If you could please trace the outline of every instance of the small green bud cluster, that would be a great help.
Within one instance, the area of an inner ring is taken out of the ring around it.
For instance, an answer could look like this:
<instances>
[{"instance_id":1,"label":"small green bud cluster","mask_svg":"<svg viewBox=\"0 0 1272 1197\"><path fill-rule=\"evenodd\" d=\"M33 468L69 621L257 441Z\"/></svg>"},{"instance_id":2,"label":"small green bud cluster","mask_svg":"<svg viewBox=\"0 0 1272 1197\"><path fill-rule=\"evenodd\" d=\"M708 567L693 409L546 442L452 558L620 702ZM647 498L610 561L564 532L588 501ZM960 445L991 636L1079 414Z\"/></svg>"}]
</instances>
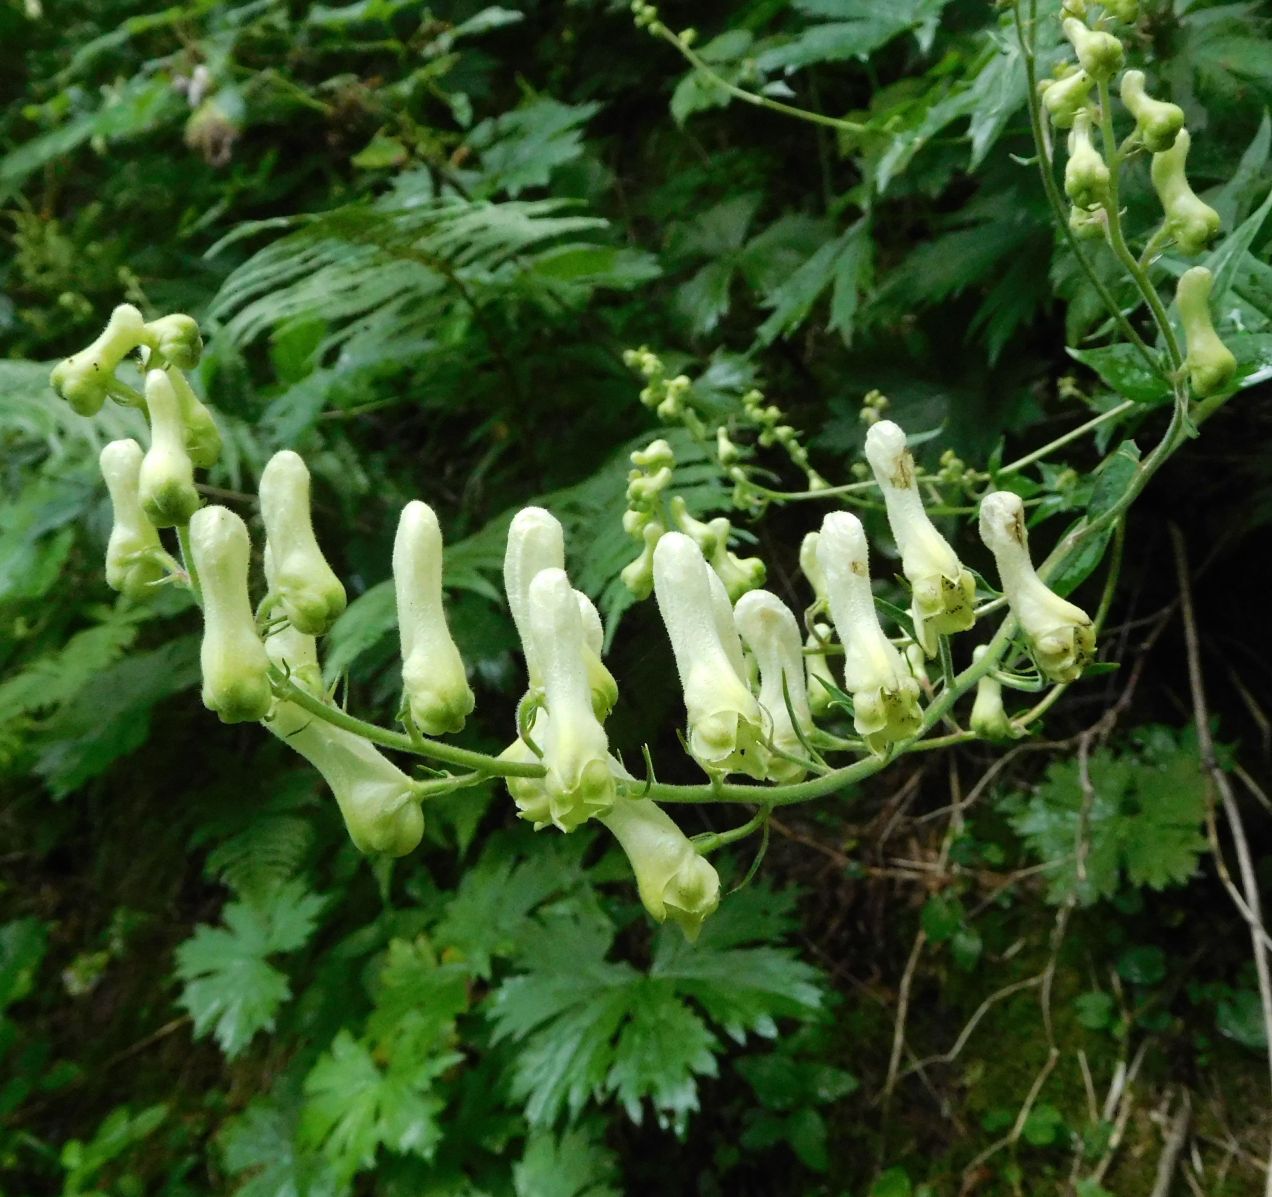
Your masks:
<instances>
[{"instance_id":1,"label":"small green bud cluster","mask_svg":"<svg viewBox=\"0 0 1272 1197\"><path fill-rule=\"evenodd\" d=\"M624 531L641 545L640 555L622 570L621 580L639 601L649 597L653 588L653 553L658 541L667 529L668 520L663 499L664 493L673 480L675 456L667 440L657 439L644 449L633 452L630 457L634 467L628 474L627 507L622 520Z\"/></svg>"},{"instance_id":2,"label":"small green bud cluster","mask_svg":"<svg viewBox=\"0 0 1272 1197\"><path fill-rule=\"evenodd\" d=\"M889 408L890 402L886 395L876 389L872 389L863 397L859 414L859 421L868 428L880 420ZM868 466L864 472L868 475ZM865 463L856 463L862 465Z\"/></svg>"},{"instance_id":3,"label":"small green bud cluster","mask_svg":"<svg viewBox=\"0 0 1272 1197\"><path fill-rule=\"evenodd\" d=\"M808 453L802 442L800 433L789 423L781 408L767 401L763 392L757 388L752 388L742 395L741 402L744 415L758 431L757 442L763 448L778 446L785 451L789 459L806 477L811 490L825 489L826 483L811 466Z\"/></svg>"},{"instance_id":4,"label":"small green bud cluster","mask_svg":"<svg viewBox=\"0 0 1272 1197\"><path fill-rule=\"evenodd\" d=\"M649 30L653 33L659 33L663 27L660 21L657 7L646 0L632 0L630 7L637 27Z\"/></svg>"}]
</instances>

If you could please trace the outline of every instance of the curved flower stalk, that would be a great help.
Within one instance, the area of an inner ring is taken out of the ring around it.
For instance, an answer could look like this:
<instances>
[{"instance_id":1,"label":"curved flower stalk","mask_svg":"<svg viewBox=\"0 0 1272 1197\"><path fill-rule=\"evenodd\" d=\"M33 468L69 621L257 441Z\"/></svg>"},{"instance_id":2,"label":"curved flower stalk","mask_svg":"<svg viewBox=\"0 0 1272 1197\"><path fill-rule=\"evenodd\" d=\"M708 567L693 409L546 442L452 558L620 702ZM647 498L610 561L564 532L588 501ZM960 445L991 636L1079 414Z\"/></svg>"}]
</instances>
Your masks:
<instances>
[{"instance_id":1,"label":"curved flower stalk","mask_svg":"<svg viewBox=\"0 0 1272 1197\"><path fill-rule=\"evenodd\" d=\"M1084 69L1075 69L1069 64L1069 73L1059 78L1043 81L1038 88L1041 101L1055 127L1061 129L1071 128L1079 112L1087 107L1095 81Z\"/></svg>"},{"instance_id":2,"label":"curved flower stalk","mask_svg":"<svg viewBox=\"0 0 1272 1197\"><path fill-rule=\"evenodd\" d=\"M403 508L395 538L392 562L401 650L404 697L412 722L423 734L434 735L460 731L476 703L468 682L464 663L448 628L443 601L443 539L436 515L428 505L416 499Z\"/></svg>"},{"instance_id":3,"label":"curved flower stalk","mask_svg":"<svg viewBox=\"0 0 1272 1197\"><path fill-rule=\"evenodd\" d=\"M531 692L540 691L543 685L543 666L538 656L537 645L530 626L530 587L536 575L543 569L564 569L564 534L560 523L545 508L527 507L518 512L511 522L508 533L503 570L505 590L510 611L523 648Z\"/></svg>"},{"instance_id":4,"label":"curved flower stalk","mask_svg":"<svg viewBox=\"0 0 1272 1197\"><path fill-rule=\"evenodd\" d=\"M990 671L979 678L969 722L970 730L979 737L993 743L1017 738L1023 733L1010 719L1005 710L1002 698L1002 684ZM981 661L987 651L987 645L980 645L973 650L973 663Z\"/></svg>"},{"instance_id":5,"label":"curved flower stalk","mask_svg":"<svg viewBox=\"0 0 1272 1197\"><path fill-rule=\"evenodd\" d=\"M425 826L415 783L368 741L349 730L332 726L295 704L279 700L263 725L308 761L320 773L334 795L352 842L363 854L383 854L394 857L405 855L419 844ZM313 644L313 639L292 629L270 636L271 643L281 636L295 645L301 637Z\"/></svg>"},{"instance_id":6,"label":"curved flower stalk","mask_svg":"<svg viewBox=\"0 0 1272 1197\"><path fill-rule=\"evenodd\" d=\"M147 340L146 326L139 310L131 304L122 304L115 308L104 330L90 345L60 362L53 370L50 379L53 389L78 415L92 416L100 411L107 397L119 391L114 372L125 358Z\"/></svg>"},{"instance_id":7,"label":"curved flower stalk","mask_svg":"<svg viewBox=\"0 0 1272 1197\"><path fill-rule=\"evenodd\" d=\"M1106 82L1122 67L1124 60L1124 50L1120 41L1113 35L1103 31L1089 30L1082 21L1075 17L1068 17L1062 21L1063 32L1073 46L1082 69L1097 82Z\"/></svg>"},{"instance_id":8,"label":"curved flower stalk","mask_svg":"<svg viewBox=\"0 0 1272 1197\"><path fill-rule=\"evenodd\" d=\"M833 630L825 623L815 622L805 642L804 655L806 678L806 691L810 712L814 717L827 715L833 706L833 690L827 686L839 689L825 651Z\"/></svg>"},{"instance_id":9,"label":"curved flower stalk","mask_svg":"<svg viewBox=\"0 0 1272 1197\"><path fill-rule=\"evenodd\" d=\"M109 588L134 599L146 596L166 575L162 546L156 529L145 516L139 497L139 479L144 453L133 439L123 439L106 444L99 457L100 469L107 486L113 508L113 523L105 557L105 576Z\"/></svg>"},{"instance_id":10,"label":"curved flower stalk","mask_svg":"<svg viewBox=\"0 0 1272 1197\"><path fill-rule=\"evenodd\" d=\"M150 420L151 444L144 456L139 475L139 496L144 513L158 529L187 524L200 506L200 498L194 485L193 464L185 446L185 432L181 420L179 403L172 382L163 370L152 370L147 373L145 381L145 400Z\"/></svg>"},{"instance_id":11,"label":"curved flower stalk","mask_svg":"<svg viewBox=\"0 0 1272 1197\"><path fill-rule=\"evenodd\" d=\"M697 545L685 534L671 531L660 540L654 555L655 597L673 649L687 709L690 753L711 774L740 772L762 780L768 770L762 712L740 673L741 649L723 585L709 567ZM729 610L727 627L724 622L724 610Z\"/></svg>"},{"instance_id":12,"label":"curved flower stalk","mask_svg":"<svg viewBox=\"0 0 1272 1197\"><path fill-rule=\"evenodd\" d=\"M218 461L222 450L222 439L211 412L198 397L180 370L173 369L166 372L174 390L184 431L184 445L195 468L208 469Z\"/></svg>"},{"instance_id":13,"label":"curved flower stalk","mask_svg":"<svg viewBox=\"0 0 1272 1197\"><path fill-rule=\"evenodd\" d=\"M216 712L222 722L231 723L260 720L268 713L272 701L267 653L258 635L248 592L249 536L243 520L222 506L209 506L195 513L189 525L191 555L200 578L203 600L204 628L201 649L202 697L205 707Z\"/></svg>"},{"instance_id":14,"label":"curved flower stalk","mask_svg":"<svg viewBox=\"0 0 1272 1197\"><path fill-rule=\"evenodd\" d=\"M853 699L855 728L872 752L883 755L893 743L915 734L922 723L919 702L920 688L896 647L891 644L880 625L871 589L866 538L860 521L848 512L833 512L824 518L817 552L826 578L832 618L845 651L844 684Z\"/></svg>"},{"instance_id":15,"label":"curved flower stalk","mask_svg":"<svg viewBox=\"0 0 1272 1197\"><path fill-rule=\"evenodd\" d=\"M731 521L721 515L706 522L700 521L690 515L682 496L674 496L670 503L671 515L678 529L696 543L712 569L723 583L730 602L735 603L744 594L763 585L766 578L766 567L760 558L740 558L729 549L729 538L732 531Z\"/></svg>"},{"instance_id":16,"label":"curved flower stalk","mask_svg":"<svg viewBox=\"0 0 1272 1197\"><path fill-rule=\"evenodd\" d=\"M267 603L277 604L295 628L308 635L324 634L346 607L346 590L325 559L315 537L310 512L310 474L301 456L284 449L271 458L261 475L258 494L272 568Z\"/></svg>"},{"instance_id":17,"label":"curved flower stalk","mask_svg":"<svg viewBox=\"0 0 1272 1197\"><path fill-rule=\"evenodd\" d=\"M937 653L937 637L967 630L974 625L975 580L927 515L916 483L913 459L906 445L905 433L897 424L886 420L875 423L866 435L865 453L885 501L889 524L901 555L903 572L912 589L911 611L918 641L929 657Z\"/></svg>"},{"instance_id":18,"label":"curved flower stalk","mask_svg":"<svg viewBox=\"0 0 1272 1197\"><path fill-rule=\"evenodd\" d=\"M718 874L710 862L697 853L691 841L666 813L651 800L619 797L600 820L615 836L632 866L642 903L656 922L662 923L669 919L677 924L691 943L697 939L704 921L719 906L720 886Z\"/></svg>"},{"instance_id":19,"label":"curved flower stalk","mask_svg":"<svg viewBox=\"0 0 1272 1197\"><path fill-rule=\"evenodd\" d=\"M1148 151L1155 153L1164 152L1171 148L1184 124L1184 112L1177 104L1154 99L1146 92L1144 72L1137 70L1128 70L1123 74L1120 84L1120 95L1123 103L1136 121L1135 134Z\"/></svg>"},{"instance_id":20,"label":"curved flower stalk","mask_svg":"<svg viewBox=\"0 0 1272 1197\"><path fill-rule=\"evenodd\" d=\"M1064 188L1067 196L1078 209L1088 210L1104 205L1110 197L1111 175L1108 165L1092 140L1093 119L1090 109L1084 109L1076 115L1068 140L1069 155L1064 174Z\"/></svg>"},{"instance_id":21,"label":"curved flower stalk","mask_svg":"<svg viewBox=\"0 0 1272 1197\"><path fill-rule=\"evenodd\" d=\"M574 593L577 601L584 634L584 658L587 670L593 710L597 718L603 722L609 715L618 701L619 692L616 680L603 662L604 630L600 615L595 606L585 593L576 590Z\"/></svg>"},{"instance_id":22,"label":"curved flower stalk","mask_svg":"<svg viewBox=\"0 0 1272 1197\"><path fill-rule=\"evenodd\" d=\"M798 623L789 608L768 590L754 590L740 598L734 613L738 630L758 665L760 677L759 705L768 715L771 723L770 744L777 752L769 762L768 777L780 784L801 780L808 770L787 757L807 758L807 750L804 745L813 728L806 686Z\"/></svg>"},{"instance_id":23,"label":"curved flower stalk","mask_svg":"<svg viewBox=\"0 0 1272 1197\"><path fill-rule=\"evenodd\" d=\"M529 632L542 673L546 719L537 718L535 730L542 748L546 776L509 788L523 815L539 829L551 824L567 833L612 806L616 796L606 734L594 712L587 672L585 634L577 598L563 569L548 568L535 575L529 589Z\"/></svg>"},{"instance_id":24,"label":"curved flower stalk","mask_svg":"<svg viewBox=\"0 0 1272 1197\"><path fill-rule=\"evenodd\" d=\"M1195 398L1204 398L1222 390L1233 380L1237 365L1235 357L1218 336L1213 326L1209 304L1213 281L1210 269L1196 265L1182 275L1177 285L1176 300L1184 332L1187 351L1184 362Z\"/></svg>"},{"instance_id":25,"label":"curved flower stalk","mask_svg":"<svg viewBox=\"0 0 1272 1197\"><path fill-rule=\"evenodd\" d=\"M1052 682L1071 682L1077 679L1095 654L1095 631L1091 620L1082 610L1051 591L1038 576L1030 559L1023 505L1019 496L1002 490L986 495L980 506L979 528L982 539L995 557L1002 589L1029 643L1039 669Z\"/></svg>"},{"instance_id":26,"label":"curved flower stalk","mask_svg":"<svg viewBox=\"0 0 1272 1197\"><path fill-rule=\"evenodd\" d=\"M1179 251L1187 256L1195 256L1205 251L1219 233L1222 223L1219 214L1195 194L1186 176L1186 161L1192 143L1187 128L1181 128L1170 148L1153 155L1150 173L1153 185L1164 212L1164 231L1174 240Z\"/></svg>"}]
</instances>

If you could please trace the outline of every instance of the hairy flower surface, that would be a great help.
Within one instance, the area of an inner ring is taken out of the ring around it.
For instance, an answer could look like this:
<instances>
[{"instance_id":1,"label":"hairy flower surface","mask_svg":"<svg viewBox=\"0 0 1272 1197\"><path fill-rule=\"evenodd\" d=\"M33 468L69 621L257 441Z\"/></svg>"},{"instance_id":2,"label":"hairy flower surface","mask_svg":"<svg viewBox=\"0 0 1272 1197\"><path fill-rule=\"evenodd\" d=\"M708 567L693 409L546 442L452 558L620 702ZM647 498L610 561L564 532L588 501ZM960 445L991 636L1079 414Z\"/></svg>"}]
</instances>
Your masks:
<instances>
[{"instance_id":1,"label":"hairy flower surface","mask_svg":"<svg viewBox=\"0 0 1272 1197\"><path fill-rule=\"evenodd\" d=\"M929 657L937 652L937 637L967 630L974 625L975 580L927 516L916 481L913 459L906 445L905 433L897 424L885 420L874 424L866 436L865 453L885 501L889 524L902 558L902 570L912 589L911 612L919 642Z\"/></svg>"},{"instance_id":2,"label":"hairy flower surface","mask_svg":"<svg viewBox=\"0 0 1272 1197\"><path fill-rule=\"evenodd\" d=\"M530 586L537 574L546 569L564 569L564 532L558 520L542 507L528 507L519 511L511 522L508 533L503 569L505 592L510 611L520 639L525 659L531 692L541 689L543 668L530 627Z\"/></svg>"},{"instance_id":3,"label":"hairy flower surface","mask_svg":"<svg viewBox=\"0 0 1272 1197\"><path fill-rule=\"evenodd\" d=\"M145 381L145 401L150 421L151 443L143 458L138 481L140 502L147 516L158 529L187 524L200 506L200 498L194 485L193 464L186 448L179 403L171 381L164 370L152 370L147 373Z\"/></svg>"},{"instance_id":4,"label":"hairy flower surface","mask_svg":"<svg viewBox=\"0 0 1272 1197\"><path fill-rule=\"evenodd\" d=\"M784 603L769 591L755 590L744 595L735 608L736 624L742 638L758 665L760 676L759 704L770 720L770 746L776 750L769 763L768 778L781 783L797 781L805 775L807 768L788 757L808 758L804 742L814 728L807 693L799 627L794 615Z\"/></svg>"},{"instance_id":5,"label":"hairy flower surface","mask_svg":"<svg viewBox=\"0 0 1272 1197\"><path fill-rule=\"evenodd\" d=\"M127 356L146 341L146 326L139 310L131 304L122 304L115 308L104 330L90 345L60 362L52 371L50 382L56 393L67 402L77 414L87 416L95 415L100 411L115 382L114 372Z\"/></svg>"},{"instance_id":6,"label":"hairy flower surface","mask_svg":"<svg viewBox=\"0 0 1272 1197\"><path fill-rule=\"evenodd\" d=\"M845 652L844 672L845 688L853 698L855 728L873 752L882 754L894 743L915 734L922 723L919 702L920 688L895 646L888 639L879 622L870 582L867 541L860 521L848 512L834 512L825 517L816 551L826 578L831 615Z\"/></svg>"},{"instance_id":7,"label":"hairy flower surface","mask_svg":"<svg viewBox=\"0 0 1272 1197\"><path fill-rule=\"evenodd\" d=\"M577 601L584 634L584 654L593 709L598 719L604 722L617 702L619 695L617 682L602 660L604 644L604 628L598 611L586 594L576 590L575 595Z\"/></svg>"},{"instance_id":8,"label":"hairy flower surface","mask_svg":"<svg viewBox=\"0 0 1272 1197\"><path fill-rule=\"evenodd\" d=\"M301 456L285 449L273 455L262 473L259 485L260 508L267 539L267 548L271 569L266 573L271 596L296 629L311 636L326 633L346 606L346 590L326 560L315 538L310 509L310 474Z\"/></svg>"},{"instance_id":9,"label":"hairy flower surface","mask_svg":"<svg viewBox=\"0 0 1272 1197\"><path fill-rule=\"evenodd\" d=\"M462 658L448 629L443 600L443 537L435 514L428 505L417 500L407 504L400 517L393 550L392 566L402 661L402 676L405 700L413 723L423 734L438 735L461 730L475 703Z\"/></svg>"},{"instance_id":10,"label":"hairy flower surface","mask_svg":"<svg viewBox=\"0 0 1272 1197\"><path fill-rule=\"evenodd\" d=\"M710 862L698 854L690 840L666 813L649 799L632 799L619 797L600 821L612 832L627 856L634 872L642 904L659 924L669 919L678 925L690 941L696 940L704 921L719 906L720 886L718 874Z\"/></svg>"},{"instance_id":11,"label":"hairy flower surface","mask_svg":"<svg viewBox=\"0 0 1272 1197\"><path fill-rule=\"evenodd\" d=\"M709 773L741 772L760 779L765 776L767 761L763 715L746 682L742 651L727 594L694 541L684 534L672 532L661 537L654 555L655 597L671 642L687 708L690 752Z\"/></svg>"},{"instance_id":12,"label":"hairy flower surface","mask_svg":"<svg viewBox=\"0 0 1272 1197\"><path fill-rule=\"evenodd\" d=\"M261 720L271 706L268 657L257 631L248 591L249 533L242 519L224 507L210 506L196 512L189 525L190 549L202 590L204 625L201 649L202 701L226 723Z\"/></svg>"},{"instance_id":13,"label":"hairy flower surface","mask_svg":"<svg viewBox=\"0 0 1272 1197\"><path fill-rule=\"evenodd\" d=\"M113 512L113 522L105 559L106 582L112 589L133 598L142 598L152 591L153 585L167 575L161 556L162 548L157 531L142 509L139 494L139 480L144 453L133 439L122 439L106 444L99 457L99 465L110 496Z\"/></svg>"},{"instance_id":14,"label":"hairy flower surface","mask_svg":"<svg viewBox=\"0 0 1272 1197\"><path fill-rule=\"evenodd\" d=\"M523 814L539 828L552 824L567 833L594 816L608 810L616 798L615 784L611 771L607 736L593 709L587 667L585 633L577 597L563 569L551 568L537 572L529 588L528 632L541 669L545 715L535 720L534 736L543 752L542 763L547 771L543 779L521 779L522 784L509 787Z\"/></svg>"},{"instance_id":15,"label":"hairy flower surface","mask_svg":"<svg viewBox=\"0 0 1272 1197\"><path fill-rule=\"evenodd\" d=\"M1050 590L1038 576L1030 558L1022 499L1013 493L1002 491L986 495L981 504L979 525L982 539L995 557L1002 589L1033 652L1038 667L1050 681L1069 682L1076 680L1094 655L1095 635L1092 622L1085 612Z\"/></svg>"}]
</instances>

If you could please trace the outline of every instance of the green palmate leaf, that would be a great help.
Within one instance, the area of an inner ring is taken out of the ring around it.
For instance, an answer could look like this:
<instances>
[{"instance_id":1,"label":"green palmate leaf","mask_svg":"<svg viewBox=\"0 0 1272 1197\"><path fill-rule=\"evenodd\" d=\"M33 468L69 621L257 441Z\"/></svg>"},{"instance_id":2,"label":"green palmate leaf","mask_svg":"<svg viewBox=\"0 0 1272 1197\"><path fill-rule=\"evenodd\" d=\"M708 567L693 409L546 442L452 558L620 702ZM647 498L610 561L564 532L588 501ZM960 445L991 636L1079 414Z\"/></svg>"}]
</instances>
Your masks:
<instances>
[{"instance_id":1,"label":"green palmate leaf","mask_svg":"<svg viewBox=\"0 0 1272 1197\"><path fill-rule=\"evenodd\" d=\"M576 1126L562 1132L559 1137L546 1130L534 1131L528 1139L522 1158L513 1168L513 1181L517 1197L619 1197L617 1162L613 1154L586 1127Z\"/></svg>"},{"instance_id":2,"label":"green palmate leaf","mask_svg":"<svg viewBox=\"0 0 1272 1197\"><path fill-rule=\"evenodd\" d=\"M904 32L922 26L932 26L948 0L907 0L885 7L868 0L798 0L795 7L810 17L831 18L824 23L811 25L789 41L763 52L758 59L761 69L791 71L816 63L868 58L870 54Z\"/></svg>"},{"instance_id":3,"label":"green palmate leaf","mask_svg":"<svg viewBox=\"0 0 1272 1197\"><path fill-rule=\"evenodd\" d=\"M257 815L246 829L224 841L208 854L205 872L219 878L234 891L239 898L255 906L268 906L270 893L284 883L293 879L308 858L316 837L312 820L304 816L278 813Z\"/></svg>"},{"instance_id":4,"label":"green palmate leaf","mask_svg":"<svg viewBox=\"0 0 1272 1197\"><path fill-rule=\"evenodd\" d=\"M244 1178L235 1191L235 1197L339 1197L348 1191L332 1172L326 1159L297 1150L295 1118L270 1101L257 1099L241 1115L226 1124L220 1136L222 1162L227 1172Z\"/></svg>"},{"instance_id":5,"label":"green palmate leaf","mask_svg":"<svg viewBox=\"0 0 1272 1197\"><path fill-rule=\"evenodd\" d=\"M713 1023L741 1043L751 1031L770 1038L776 1034L778 1018L815 1019L823 1003L818 974L783 947L753 946L771 930L780 935L789 925L788 901L756 887L739 892L707 923L697 945L688 945L677 931L660 930L648 974L607 959L614 931L605 920L578 910L540 916L533 933L523 935L519 958L527 970L505 981L494 994L492 1009L496 1040L512 1039L520 1044L513 1071L513 1094L526 1102L526 1114L533 1124L551 1123L563 1113L577 1114L591 1100L613 1095L637 1122L647 1099L660 1124L682 1129L698 1106L697 1078L715 1074L719 1041L708 1024ZM727 914L735 898L741 910Z\"/></svg>"},{"instance_id":6,"label":"green palmate leaf","mask_svg":"<svg viewBox=\"0 0 1272 1197\"><path fill-rule=\"evenodd\" d=\"M1126 440L1104 462L1096 474L1084 521L1089 524L1109 512L1126 493L1137 477L1141 453L1134 441ZM1048 580L1050 587L1063 596L1070 594L1097 568L1112 538L1114 529L1110 526L1100 533L1085 538L1074 552Z\"/></svg>"},{"instance_id":7,"label":"green palmate leaf","mask_svg":"<svg viewBox=\"0 0 1272 1197\"><path fill-rule=\"evenodd\" d=\"M273 890L265 907L235 901L224 908L224 928L202 926L176 950L177 975L184 985L180 1003L192 1014L196 1036L212 1033L227 1058L239 1055L258 1031L272 1029L278 1009L291 995L287 978L267 961L270 956L300 949L310 937L327 899L309 891L297 880Z\"/></svg>"},{"instance_id":8,"label":"green palmate leaf","mask_svg":"<svg viewBox=\"0 0 1272 1197\"><path fill-rule=\"evenodd\" d=\"M839 237L822 245L788 278L763 298L763 305L773 310L757 332L757 342L763 345L792 332L806 320L817 301L828 288L833 288L829 327L840 333L846 343L851 340L860 293L869 277L871 244L867 222L863 218Z\"/></svg>"},{"instance_id":9,"label":"green palmate leaf","mask_svg":"<svg viewBox=\"0 0 1272 1197\"><path fill-rule=\"evenodd\" d=\"M454 1055L433 1057L423 1061L395 1056L382 1068L368 1047L343 1029L305 1080L306 1101L300 1120L301 1141L321 1148L338 1175L345 1179L361 1169L373 1168L379 1147L431 1159L442 1137L437 1120L445 1101L432 1090L437 1076L461 1057Z\"/></svg>"},{"instance_id":10,"label":"green palmate leaf","mask_svg":"<svg viewBox=\"0 0 1272 1197\"><path fill-rule=\"evenodd\" d=\"M694 69L683 77L675 88L670 103L671 116L681 126L691 115L704 110L728 106L732 98L729 92ZM701 58L712 66L713 70L727 82L737 84L743 72L741 61L751 48L753 37L747 30L731 29L703 45L698 52Z\"/></svg>"},{"instance_id":11,"label":"green palmate leaf","mask_svg":"<svg viewBox=\"0 0 1272 1197\"><path fill-rule=\"evenodd\" d=\"M1075 893L1084 905L1115 894L1124 875L1132 884L1157 889L1185 883L1195 872L1200 854L1207 848L1202 826L1206 808L1206 788L1192 735L1155 727L1140 737L1138 743L1123 753L1101 748L1089 761L1090 799L1083 794L1077 762L1063 761L1049 767L1045 781L1012 817L1012 826L1046 867L1050 881L1048 900L1059 904Z\"/></svg>"},{"instance_id":12,"label":"green palmate leaf","mask_svg":"<svg viewBox=\"0 0 1272 1197\"><path fill-rule=\"evenodd\" d=\"M582 126L600 111L600 104L568 105L547 97L535 97L512 111L477 125L470 134L468 144L478 151L484 172L483 195L505 192L514 197L527 189L546 186L553 170L579 158L583 152Z\"/></svg>"},{"instance_id":13,"label":"green palmate leaf","mask_svg":"<svg viewBox=\"0 0 1272 1197\"><path fill-rule=\"evenodd\" d=\"M1105 383L1127 399L1143 404L1158 405L1171 399L1170 385L1160 373L1150 370L1134 347L1124 343L1114 345L1092 349L1068 348L1068 353L1076 360L1094 370Z\"/></svg>"}]
</instances>

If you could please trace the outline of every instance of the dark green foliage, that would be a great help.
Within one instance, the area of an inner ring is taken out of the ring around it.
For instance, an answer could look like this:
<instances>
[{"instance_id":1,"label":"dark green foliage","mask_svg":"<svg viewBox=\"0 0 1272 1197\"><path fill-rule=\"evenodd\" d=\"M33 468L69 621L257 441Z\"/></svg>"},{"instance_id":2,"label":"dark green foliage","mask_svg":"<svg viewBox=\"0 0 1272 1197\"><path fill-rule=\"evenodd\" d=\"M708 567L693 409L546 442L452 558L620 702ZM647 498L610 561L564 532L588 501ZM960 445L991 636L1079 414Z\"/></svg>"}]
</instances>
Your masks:
<instances>
[{"instance_id":1,"label":"dark green foliage","mask_svg":"<svg viewBox=\"0 0 1272 1197\"><path fill-rule=\"evenodd\" d=\"M636 555L621 527L629 452L666 434L678 457L674 491L700 517L729 513L740 547L765 558L770 588L801 607L809 599L795 564L816 503L770 507L764 520L731 509L713 445L664 427L641 405L623 350L646 344L692 380L691 401L750 445L742 398L754 386L781 404L832 484L855 481L863 396L877 387L912 434L921 461L951 448L1028 502L1040 557L1070 521L1110 510L1169 416L1170 382L1119 335L1067 242L1053 229L1028 130L1023 63L1008 10L966 0L744 0L719 6L666 4L663 18L699 26L695 52L727 83L859 126L813 126L731 98L663 42L635 29L624 4L129 0L0 6L0 202L11 252L0 260L0 1192L239 1197L612 1197L618 1194L1075 1194L1150 1192L1162 1136L1148 1113L1192 1091L1194 1141L1210 1197L1262 1191L1251 1161L1266 1157L1266 1042L1248 934L1210 859L1209 819L1216 806L1192 721L1165 521L1187 533L1213 710L1233 784L1266 781L1266 548L1249 534L1270 516L1266 388L1272 375L1272 39L1256 5L1145 1L1129 53L1197 129L1189 173L1228 234L1202 260L1213 272L1216 325L1238 359L1239 397L1156 482L1128 523L1122 581L1108 616L1104 662L1047 716L1045 739L911 756L876 781L776 816L757 875L729 894L695 946L642 912L628 868L601 833L533 833L494 784L429 801L423 848L395 864L369 864L348 844L329 793L257 727L223 728L199 704L196 614L177 586L141 604L112 595L100 577L110 513L95 463L108 439L145 437L139 412L111 404L92 422L77 417L47 387L49 364L91 340L118 302L202 321L209 347L195 385L215 410L227 447L212 492L252 522L260 467L277 448L303 451L313 473L317 531L351 603L324 644L324 666L354 710L390 724L398 707L392 585L386 579L398 511L426 498L446 533L449 616L478 696L465 747L501 749L525 684L501 593L502 546L512 512L531 501L562 519L572 579L598 602L622 698L610 724L632 770L646 741L665 781L690 777L675 730L683 717L663 633L619 571ZM1054 583L1094 611L1114 532L1094 538ZM1049 459L1013 472L1004 465L1123 400L1135 406ZM1145 167L1132 161L1122 199L1138 252L1158 215ZM676 810L689 833L728 830L750 814L729 807ZM1140 300L1105 253L1095 271L1142 330ZM1266 814L1238 790L1259 875L1267 879ZM1044 75L1061 56L1057 5L1037 5ZM716 855L727 890L749 877L756 840ZM876 576L897 570L879 513L862 507L876 548ZM943 516L942 527L984 573L989 566L967 524ZM802 484L768 446L754 463L776 489ZM1137 1114L1114 1136L1114 1080L1137 1068L1127 1089ZM1164 295L1188 262L1170 253L1149 266ZM885 583L885 612L908 603Z\"/></svg>"}]
</instances>

